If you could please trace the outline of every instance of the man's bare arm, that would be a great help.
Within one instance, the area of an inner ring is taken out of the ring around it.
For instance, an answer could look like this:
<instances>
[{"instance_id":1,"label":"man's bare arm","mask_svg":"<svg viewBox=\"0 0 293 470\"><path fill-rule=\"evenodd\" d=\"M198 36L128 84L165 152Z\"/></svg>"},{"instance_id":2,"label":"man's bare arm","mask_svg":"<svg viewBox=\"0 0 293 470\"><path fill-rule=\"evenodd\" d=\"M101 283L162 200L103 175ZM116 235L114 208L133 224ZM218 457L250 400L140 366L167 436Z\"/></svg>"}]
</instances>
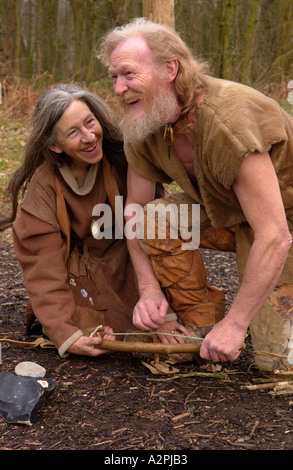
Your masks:
<instances>
[{"instance_id":1,"label":"man's bare arm","mask_svg":"<svg viewBox=\"0 0 293 470\"><path fill-rule=\"evenodd\" d=\"M233 360L239 355L239 349L244 339L248 327L251 321L256 315L274 288L282 272L292 240L287 224L283 203L281 197L277 178L269 155L255 153L246 157L241 166L233 187L248 222L254 233L254 241L251 248L240 289L226 317L213 328L203 343L201 350L202 357L216 361Z\"/></svg>"},{"instance_id":2,"label":"man's bare arm","mask_svg":"<svg viewBox=\"0 0 293 470\"><path fill-rule=\"evenodd\" d=\"M133 319L134 324L139 328L144 329L156 329L164 323L166 313L168 308L168 304L162 291L160 285L155 276L152 267L146 254L141 249L136 238L131 239L127 239L128 248L137 278L140 295L140 299L134 310ZM129 167L127 182L127 191L126 209L129 209L130 204L139 204L142 208L149 202L153 200L155 196L155 183L143 178ZM126 222L130 221L133 216L129 215L124 217Z\"/></svg>"}]
</instances>

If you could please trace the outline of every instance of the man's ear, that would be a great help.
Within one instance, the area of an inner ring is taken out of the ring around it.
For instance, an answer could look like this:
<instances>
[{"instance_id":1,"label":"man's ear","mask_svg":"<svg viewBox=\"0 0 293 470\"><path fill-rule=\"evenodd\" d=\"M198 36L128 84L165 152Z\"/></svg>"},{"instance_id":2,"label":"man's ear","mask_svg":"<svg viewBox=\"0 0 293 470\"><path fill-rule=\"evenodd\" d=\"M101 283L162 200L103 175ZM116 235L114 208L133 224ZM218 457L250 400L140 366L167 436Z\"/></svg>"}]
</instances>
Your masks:
<instances>
[{"instance_id":1,"label":"man's ear","mask_svg":"<svg viewBox=\"0 0 293 470\"><path fill-rule=\"evenodd\" d=\"M168 83L170 83L175 80L176 76L177 76L179 67L178 61L177 59L173 59L171 60L166 62L167 70L167 79Z\"/></svg>"},{"instance_id":2,"label":"man's ear","mask_svg":"<svg viewBox=\"0 0 293 470\"><path fill-rule=\"evenodd\" d=\"M56 145L55 143L51 145L50 144L49 149L56 153L62 153L63 151L62 149L57 146L59 145Z\"/></svg>"}]
</instances>

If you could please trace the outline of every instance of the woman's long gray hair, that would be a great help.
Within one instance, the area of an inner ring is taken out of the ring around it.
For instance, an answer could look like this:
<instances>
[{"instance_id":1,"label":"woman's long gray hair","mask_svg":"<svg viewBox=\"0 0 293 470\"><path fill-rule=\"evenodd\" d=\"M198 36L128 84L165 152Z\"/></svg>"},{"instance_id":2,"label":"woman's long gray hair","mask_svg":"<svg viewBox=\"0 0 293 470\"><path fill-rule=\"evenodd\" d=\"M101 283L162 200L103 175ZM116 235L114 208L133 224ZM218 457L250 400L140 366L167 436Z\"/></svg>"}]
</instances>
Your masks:
<instances>
[{"instance_id":1,"label":"woman's long gray hair","mask_svg":"<svg viewBox=\"0 0 293 470\"><path fill-rule=\"evenodd\" d=\"M64 154L60 155L49 149L49 146L54 143L56 139L55 130L55 125L68 107L73 101L78 100L83 101L93 113L101 125L103 132L103 151L112 166L116 168L118 172L126 177L127 165L123 150L123 140L117 124L116 126L116 117L113 112L105 102L99 97L75 84L72 83L68 84L59 84L48 90L43 94L37 103L32 121L32 131L27 142L23 164L16 170L11 179L6 193L11 197L12 205L11 217L0 222L0 229L3 230L9 226L14 220L16 216L18 204L18 197L21 190L25 191L27 186L36 170L45 160L51 162L56 166L60 166L66 157Z\"/></svg>"}]
</instances>

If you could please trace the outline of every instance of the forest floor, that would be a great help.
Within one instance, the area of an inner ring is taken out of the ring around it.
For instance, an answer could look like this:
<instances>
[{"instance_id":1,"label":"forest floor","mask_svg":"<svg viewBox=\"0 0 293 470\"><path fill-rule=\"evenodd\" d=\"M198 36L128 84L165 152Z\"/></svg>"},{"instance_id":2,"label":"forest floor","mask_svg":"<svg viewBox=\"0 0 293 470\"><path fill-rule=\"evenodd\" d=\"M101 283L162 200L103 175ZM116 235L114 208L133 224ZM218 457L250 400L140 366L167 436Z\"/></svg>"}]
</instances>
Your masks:
<instances>
[{"instance_id":1,"label":"forest floor","mask_svg":"<svg viewBox=\"0 0 293 470\"><path fill-rule=\"evenodd\" d=\"M164 452L169 451L185 452L199 450L293 450L293 395L274 395L271 390L249 391L242 386L255 383L262 377L254 362L249 335L246 339L246 348L234 363L219 364L215 367L189 362L177 364L178 372L170 375L155 375L141 363L141 358L121 352L107 354L98 358L71 356L61 359L55 349L25 349L6 343L1 343L1 357L0 372L7 371L14 373L15 366L22 361L35 361L46 369L46 377L56 380L57 385L38 411L35 422L30 426L22 424L10 424L0 417L0 450L51 450L150 451ZM6 231L0 242L1 279L0 288L0 336L23 341L33 341L35 337L27 337L25 331L25 307L28 299L20 268L15 258L10 233ZM225 290L229 305L237 289L237 274L234 254L204 251L209 281Z\"/></svg>"}]
</instances>

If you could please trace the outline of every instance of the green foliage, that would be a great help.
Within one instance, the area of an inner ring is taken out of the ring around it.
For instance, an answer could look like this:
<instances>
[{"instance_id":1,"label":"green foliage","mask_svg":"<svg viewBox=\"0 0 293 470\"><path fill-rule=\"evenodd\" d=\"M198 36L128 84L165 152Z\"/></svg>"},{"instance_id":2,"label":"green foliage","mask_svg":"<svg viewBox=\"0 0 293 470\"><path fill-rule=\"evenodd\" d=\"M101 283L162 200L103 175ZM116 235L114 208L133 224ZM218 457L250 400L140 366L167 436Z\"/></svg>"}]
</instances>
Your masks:
<instances>
[{"instance_id":1,"label":"green foliage","mask_svg":"<svg viewBox=\"0 0 293 470\"><path fill-rule=\"evenodd\" d=\"M27 122L23 120L17 120L12 117L8 117L3 113L0 112L0 156L1 154L0 163L0 195L3 196L11 175L18 167L21 163L25 144L28 134L28 129Z\"/></svg>"}]
</instances>

